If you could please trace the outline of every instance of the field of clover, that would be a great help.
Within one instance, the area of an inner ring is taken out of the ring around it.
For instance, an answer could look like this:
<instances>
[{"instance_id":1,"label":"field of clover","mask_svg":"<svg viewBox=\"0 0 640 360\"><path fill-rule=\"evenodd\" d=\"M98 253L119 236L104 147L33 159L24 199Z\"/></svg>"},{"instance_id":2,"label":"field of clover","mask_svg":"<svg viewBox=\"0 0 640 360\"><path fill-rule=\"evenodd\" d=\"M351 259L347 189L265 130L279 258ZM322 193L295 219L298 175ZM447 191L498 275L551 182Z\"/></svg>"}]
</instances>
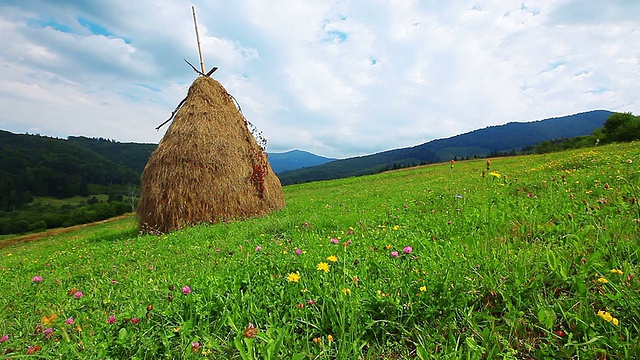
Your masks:
<instances>
[{"instance_id":1,"label":"field of clover","mask_svg":"<svg viewBox=\"0 0 640 360\"><path fill-rule=\"evenodd\" d=\"M640 166L640 142L542 155L444 163L362 177L284 187L288 207L267 217L214 225L204 225L158 236L137 234L134 217L32 242L0 248L0 356L16 359L31 356L43 358L165 359L358 359L505 358L509 359L572 358L622 359L640 357Z\"/></svg>"}]
</instances>

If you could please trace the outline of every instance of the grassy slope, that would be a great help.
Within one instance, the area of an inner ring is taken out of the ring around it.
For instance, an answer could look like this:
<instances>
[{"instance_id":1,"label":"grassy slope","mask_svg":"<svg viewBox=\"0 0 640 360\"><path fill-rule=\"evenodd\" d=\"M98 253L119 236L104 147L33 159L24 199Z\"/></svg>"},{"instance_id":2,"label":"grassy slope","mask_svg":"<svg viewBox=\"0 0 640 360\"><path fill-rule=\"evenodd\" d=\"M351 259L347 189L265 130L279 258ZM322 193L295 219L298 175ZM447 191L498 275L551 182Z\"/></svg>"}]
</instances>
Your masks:
<instances>
[{"instance_id":1,"label":"grassy slope","mask_svg":"<svg viewBox=\"0 0 640 360\"><path fill-rule=\"evenodd\" d=\"M480 176L486 165L482 160L436 165L363 177L285 187L287 208L267 217L226 224L201 226L162 236L136 236L134 222L129 219L0 250L0 337L7 334L9 339L0 343L0 353L24 354L30 345L43 348L36 353L73 357L154 358L158 357L269 358L412 358L497 358L591 357L627 358L640 354L640 271L640 214L638 202L640 177L640 144L636 143L546 155L492 160L494 175ZM242 336L250 322L259 330L256 338ZM323 261L331 266L328 273L315 269ZM180 292L183 286L191 287L188 296ZM35 275L43 277L42 283L31 282ZM412 254L402 254L405 247L412 246ZM78 300L72 295L79 290L84 294ZM337 263L326 259L335 254ZM42 332L51 327L51 336ZM71 317L75 324L64 324Z\"/></svg>"}]
</instances>

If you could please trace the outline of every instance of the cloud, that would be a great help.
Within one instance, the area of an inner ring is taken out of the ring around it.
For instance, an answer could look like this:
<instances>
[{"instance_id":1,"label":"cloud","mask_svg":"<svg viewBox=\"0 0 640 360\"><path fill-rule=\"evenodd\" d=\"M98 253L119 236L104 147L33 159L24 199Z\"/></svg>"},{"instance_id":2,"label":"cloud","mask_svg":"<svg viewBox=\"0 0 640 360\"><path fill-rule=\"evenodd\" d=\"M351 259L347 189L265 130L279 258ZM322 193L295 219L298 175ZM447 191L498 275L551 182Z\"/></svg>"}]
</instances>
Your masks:
<instances>
[{"instance_id":1,"label":"cloud","mask_svg":"<svg viewBox=\"0 0 640 360\"><path fill-rule=\"evenodd\" d=\"M271 3L256 0L230 1L195 1L206 67L220 66L214 75L241 104L244 115L261 130L269 141L269 152L299 148L326 156L347 157L413 145L508 121L527 121L597 109L640 112L639 90L640 56L636 45L640 40L640 4L635 1L546 1L516 3L493 0L435 2L431 1L334 1L288 0ZM166 119L185 94L195 75L182 59L198 65L190 2L114 1L105 2L47 1L7 1L0 5L0 128L18 132L28 131L57 136L80 135L111 138L122 141L155 142L164 134L153 129Z\"/></svg>"}]
</instances>

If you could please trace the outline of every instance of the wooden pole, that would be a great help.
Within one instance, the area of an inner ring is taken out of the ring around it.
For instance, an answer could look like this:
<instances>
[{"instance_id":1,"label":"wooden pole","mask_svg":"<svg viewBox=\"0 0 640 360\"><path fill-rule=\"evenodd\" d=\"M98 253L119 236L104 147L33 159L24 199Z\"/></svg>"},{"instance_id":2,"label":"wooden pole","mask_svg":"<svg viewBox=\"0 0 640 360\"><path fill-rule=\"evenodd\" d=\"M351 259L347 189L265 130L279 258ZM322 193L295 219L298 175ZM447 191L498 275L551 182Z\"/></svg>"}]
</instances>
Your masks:
<instances>
[{"instance_id":1,"label":"wooden pole","mask_svg":"<svg viewBox=\"0 0 640 360\"><path fill-rule=\"evenodd\" d=\"M199 57L202 75L206 73L205 68L205 66L202 52L201 48L201 44L199 34L197 20L196 15L195 6L192 6L193 19L194 21L196 37L197 41Z\"/></svg>"}]
</instances>

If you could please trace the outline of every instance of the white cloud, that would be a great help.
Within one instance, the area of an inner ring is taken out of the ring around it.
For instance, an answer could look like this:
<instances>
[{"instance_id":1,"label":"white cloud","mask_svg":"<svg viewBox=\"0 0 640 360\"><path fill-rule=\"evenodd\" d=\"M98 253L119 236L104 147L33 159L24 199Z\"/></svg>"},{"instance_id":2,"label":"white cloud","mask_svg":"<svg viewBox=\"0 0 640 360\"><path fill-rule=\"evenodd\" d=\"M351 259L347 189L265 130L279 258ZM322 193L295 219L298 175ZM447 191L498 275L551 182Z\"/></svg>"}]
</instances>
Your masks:
<instances>
[{"instance_id":1,"label":"white cloud","mask_svg":"<svg viewBox=\"0 0 640 360\"><path fill-rule=\"evenodd\" d=\"M500 0L456 1L337 1L327 2L286 0L277 2L212 0L196 2L206 67L220 66L214 75L238 100L246 117L264 132L271 152L299 148L328 156L345 157L409 146L491 125L515 121L526 121L596 109L640 112L640 52L636 49L640 39L640 3L631 0L506 2ZM162 133L152 129L165 120L184 95L195 74L183 63L183 58L199 66L190 5L187 1L162 2L140 1L81 2L7 1L0 6L0 128L17 132L34 131L56 136L85 135L143 142L158 141Z\"/></svg>"}]
</instances>

